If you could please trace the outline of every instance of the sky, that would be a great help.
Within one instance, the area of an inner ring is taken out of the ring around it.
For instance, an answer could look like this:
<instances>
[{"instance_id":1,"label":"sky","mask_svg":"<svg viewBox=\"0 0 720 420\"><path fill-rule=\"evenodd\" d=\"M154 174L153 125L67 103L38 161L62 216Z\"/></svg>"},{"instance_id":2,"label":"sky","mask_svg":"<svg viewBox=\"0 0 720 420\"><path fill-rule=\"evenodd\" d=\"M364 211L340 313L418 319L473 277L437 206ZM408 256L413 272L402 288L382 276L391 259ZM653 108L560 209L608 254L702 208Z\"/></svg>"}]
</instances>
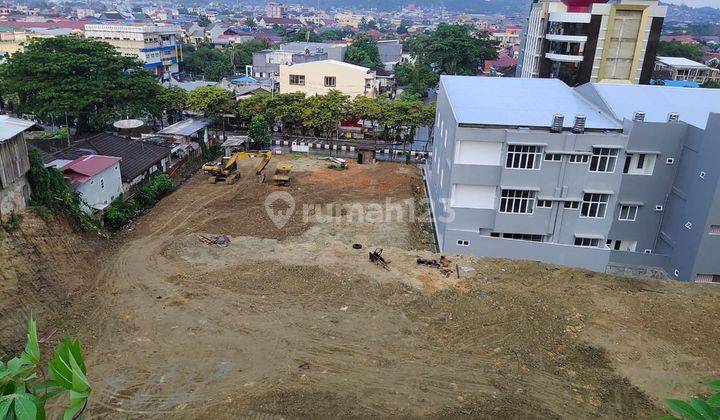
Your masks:
<instances>
[{"instance_id":1,"label":"sky","mask_svg":"<svg viewBox=\"0 0 720 420\"><path fill-rule=\"evenodd\" d=\"M718 8L720 8L720 0L664 0L669 3L680 4L684 4L693 7L699 7L708 6Z\"/></svg>"}]
</instances>

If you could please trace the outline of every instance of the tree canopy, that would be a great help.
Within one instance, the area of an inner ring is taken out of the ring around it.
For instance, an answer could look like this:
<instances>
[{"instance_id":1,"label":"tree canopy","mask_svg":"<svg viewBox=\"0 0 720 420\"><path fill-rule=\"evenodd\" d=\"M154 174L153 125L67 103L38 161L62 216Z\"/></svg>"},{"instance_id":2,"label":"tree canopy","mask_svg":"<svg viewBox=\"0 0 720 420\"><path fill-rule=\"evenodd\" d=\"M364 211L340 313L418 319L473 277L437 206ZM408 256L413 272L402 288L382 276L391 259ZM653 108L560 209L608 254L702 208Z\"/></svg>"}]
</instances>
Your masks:
<instances>
[{"instance_id":1,"label":"tree canopy","mask_svg":"<svg viewBox=\"0 0 720 420\"><path fill-rule=\"evenodd\" d=\"M183 52L184 57L182 65L182 70L196 77L201 77L207 80L214 81L218 81L229 74L232 70L230 58L225 52L209 45L200 45L197 49L188 45L183 45Z\"/></svg>"},{"instance_id":2,"label":"tree canopy","mask_svg":"<svg viewBox=\"0 0 720 420\"><path fill-rule=\"evenodd\" d=\"M332 137L342 121L355 118L370 122L375 127L379 127L382 139L395 142L407 142L413 139L417 127L434 125L435 109L434 105L427 106L416 96L405 95L402 100L391 100L384 96L373 98L361 96L352 99L334 90L325 95L307 97L302 93L277 94L272 97L268 94L258 95L239 101L237 108L238 117L244 122L257 125L256 117L261 116L267 125L282 124L284 133L299 131Z\"/></svg>"},{"instance_id":3,"label":"tree canopy","mask_svg":"<svg viewBox=\"0 0 720 420\"><path fill-rule=\"evenodd\" d=\"M233 71L244 71L245 65L252 65L252 57L253 53L270 48L270 43L266 40L253 40L245 42L230 47L227 54L230 61L230 64Z\"/></svg>"},{"instance_id":4,"label":"tree canopy","mask_svg":"<svg viewBox=\"0 0 720 420\"><path fill-rule=\"evenodd\" d=\"M673 40L668 42L663 41L659 42L657 56L678 57L683 57L698 62L702 62L705 56L705 53L699 44L683 43L677 40Z\"/></svg>"},{"instance_id":5,"label":"tree canopy","mask_svg":"<svg viewBox=\"0 0 720 420\"><path fill-rule=\"evenodd\" d=\"M348 47L346 52L345 59L346 62L371 68L383 67L376 41L365 35L358 35Z\"/></svg>"},{"instance_id":6,"label":"tree canopy","mask_svg":"<svg viewBox=\"0 0 720 420\"><path fill-rule=\"evenodd\" d=\"M152 116L157 117L163 110L157 99L160 88L153 75L143 70L141 64L132 58L122 56L111 44L95 40L72 37L41 38L29 44L24 51L14 54L2 68L1 75L6 93L15 94L18 100L17 109L22 112L31 113L44 120L63 119L66 114L71 121L76 121L78 129L99 131L105 129L110 122L119 118Z\"/></svg>"},{"instance_id":7,"label":"tree canopy","mask_svg":"<svg viewBox=\"0 0 720 420\"><path fill-rule=\"evenodd\" d=\"M465 25L441 23L434 32L428 35L422 34L409 40L408 44L413 55L422 63L428 63L438 74L467 75L476 75L483 61L497 59L496 43L488 38L485 33L475 34L471 33L470 28Z\"/></svg>"},{"instance_id":8,"label":"tree canopy","mask_svg":"<svg viewBox=\"0 0 720 420\"><path fill-rule=\"evenodd\" d=\"M189 95L187 103L188 108L197 112L201 112L210 117L218 118L227 113L232 112L233 108L233 101L229 91L224 89L213 86L203 86L192 91Z\"/></svg>"}]
</instances>

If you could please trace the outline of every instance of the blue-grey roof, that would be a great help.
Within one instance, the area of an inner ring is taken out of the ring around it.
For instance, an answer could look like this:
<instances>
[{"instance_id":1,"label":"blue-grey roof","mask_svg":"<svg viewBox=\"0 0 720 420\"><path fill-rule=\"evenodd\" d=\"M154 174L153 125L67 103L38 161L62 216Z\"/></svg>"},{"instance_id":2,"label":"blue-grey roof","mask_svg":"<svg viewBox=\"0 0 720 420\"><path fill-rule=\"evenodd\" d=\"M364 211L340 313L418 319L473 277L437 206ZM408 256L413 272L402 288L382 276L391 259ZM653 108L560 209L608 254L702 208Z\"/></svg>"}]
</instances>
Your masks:
<instances>
[{"instance_id":1,"label":"blue-grey roof","mask_svg":"<svg viewBox=\"0 0 720 420\"><path fill-rule=\"evenodd\" d=\"M184 136L189 136L193 134L210 125L211 121L210 119L198 119L190 118L174 124L160 131L159 134L164 134Z\"/></svg>"},{"instance_id":2,"label":"blue-grey roof","mask_svg":"<svg viewBox=\"0 0 720 420\"><path fill-rule=\"evenodd\" d=\"M560 80L554 79L524 78L506 78L463 76L442 76L440 81L441 89L446 92L456 120L459 124L471 124L504 126L551 127L554 114L564 114L564 127L571 128L574 124L574 116L583 114L586 118L586 129L622 129L620 122L602 111Z\"/></svg>"},{"instance_id":3,"label":"blue-grey roof","mask_svg":"<svg viewBox=\"0 0 720 420\"><path fill-rule=\"evenodd\" d=\"M578 87L577 90L604 107L618 119L632 119L636 111L645 112L645 122L666 122L669 113L676 112L680 114L680 120L702 129L706 127L709 113L713 112L720 113L720 89L710 89L641 85L608 84L592 83Z\"/></svg>"}]
</instances>

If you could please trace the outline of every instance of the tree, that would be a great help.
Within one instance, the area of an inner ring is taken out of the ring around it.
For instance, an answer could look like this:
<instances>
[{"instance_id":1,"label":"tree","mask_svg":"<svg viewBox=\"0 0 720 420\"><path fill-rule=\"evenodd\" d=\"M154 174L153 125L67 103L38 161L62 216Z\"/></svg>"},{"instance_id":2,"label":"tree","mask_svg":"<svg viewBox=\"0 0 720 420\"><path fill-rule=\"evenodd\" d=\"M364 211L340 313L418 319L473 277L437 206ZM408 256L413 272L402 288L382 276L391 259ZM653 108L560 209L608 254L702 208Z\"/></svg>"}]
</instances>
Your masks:
<instances>
[{"instance_id":1,"label":"tree","mask_svg":"<svg viewBox=\"0 0 720 420\"><path fill-rule=\"evenodd\" d=\"M413 25L412 21L408 19L402 19L396 31L399 34L406 34L408 33L408 29Z\"/></svg>"},{"instance_id":2,"label":"tree","mask_svg":"<svg viewBox=\"0 0 720 420\"><path fill-rule=\"evenodd\" d=\"M349 29L345 28L331 28L323 31L319 34L322 41L329 40L342 40L352 35L352 33Z\"/></svg>"},{"instance_id":3,"label":"tree","mask_svg":"<svg viewBox=\"0 0 720 420\"><path fill-rule=\"evenodd\" d=\"M96 40L70 37L41 38L29 44L24 51L14 54L2 68L2 77L7 92L18 96L17 109L22 112L31 113L43 120L64 119L74 122L79 131L101 131L108 127L110 123L118 118L156 116L161 112L157 98L160 88L154 76L142 70L141 64L135 59L123 56L110 44Z\"/></svg>"},{"instance_id":4,"label":"tree","mask_svg":"<svg viewBox=\"0 0 720 420\"><path fill-rule=\"evenodd\" d=\"M248 132L248 137L257 145L259 149L267 148L270 142L270 138L267 121L265 119L262 115L255 115L252 119L249 131Z\"/></svg>"},{"instance_id":5,"label":"tree","mask_svg":"<svg viewBox=\"0 0 720 420\"><path fill-rule=\"evenodd\" d=\"M219 118L222 123L223 138L225 138L225 119L224 115L233 112L233 100L229 91L224 89L213 86L204 86L196 89L189 94L187 106L194 111L201 112L207 116L213 118L216 122Z\"/></svg>"},{"instance_id":6,"label":"tree","mask_svg":"<svg viewBox=\"0 0 720 420\"><path fill-rule=\"evenodd\" d=\"M218 81L229 74L232 70L230 62L230 57L223 51L208 45L200 45L197 49L189 48L184 48L183 71L187 72L196 77L202 77L207 80Z\"/></svg>"},{"instance_id":7,"label":"tree","mask_svg":"<svg viewBox=\"0 0 720 420\"><path fill-rule=\"evenodd\" d=\"M286 42L321 42L322 40L320 36L312 30L308 28L302 28L292 32L286 32L283 38L284 38Z\"/></svg>"},{"instance_id":8,"label":"tree","mask_svg":"<svg viewBox=\"0 0 720 420\"><path fill-rule=\"evenodd\" d=\"M418 58L414 63L403 63L397 66L395 72L397 84L405 89L405 92L423 97L427 96L428 90L438 84L439 80L439 76L430 66Z\"/></svg>"},{"instance_id":9,"label":"tree","mask_svg":"<svg viewBox=\"0 0 720 420\"><path fill-rule=\"evenodd\" d=\"M705 56L705 53L699 44L683 43L677 40L673 40L668 42L663 41L659 42L657 54L658 56L677 57L683 57L698 62L702 62Z\"/></svg>"},{"instance_id":10,"label":"tree","mask_svg":"<svg viewBox=\"0 0 720 420\"><path fill-rule=\"evenodd\" d=\"M358 35L348 47L346 52L345 59L346 62L371 68L383 67L376 41L365 35Z\"/></svg>"},{"instance_id":11,"label":"tree","mask_svg":"<svg viewBox=\"0 0 720 420\"><path fill-rule=\"evenodd\" d=\"M81 417L85 409L91 389L82 355L79 341L66 338L56 347L53 358L49 363L46 370L39 367L41 359L36 323L31 316L28 325L27 343L21 355L10 360L5 364L0 361L0 419L35 420L42 420L46 419L45 406L48 401L64 393L69 392L69 405L64 412L63 419L76 419ZM45 371L50 376L45 378Z\"/></svg>"},{"instance_id":12,"label":"tree","mask_svg":"<svg viewBox=\"0 0 720 420\"><path fill-rule=\"evenodd\" d=\"M238 72L238 70L243 71L246 65L252 64L252 59L253 53L270 48L269 42L265 40L253 40L234 45L229 49L228 54L233 72Z\"/></svg>"},{"instance_id":13,"label":"tree","mask_svg":"<svg viewBox=\"0 0 720 420\"><path fill-rule=\"evenodd\" d=\"M261 93L238 101L236 105L236 113L239 120L245 124L250 124L253 116L261 114L265 117L266 121L274 121L273 117L269 115L271 112L268 104L271 98L271 94Z\"/></svg>"},{"instance_id":14,"label":"tree","mask_svg":"<svg viewBox=\"0 0 720 420\"><path fill-rule=\"evenodd\" d=\"M169 122L171 124L180 119L182 112L186 109L188 100L188 95L186 91L180 87L174 86L176 87L165 87L161 89L158 95L158 99L161 105L163 110L166 114Z\"/></svg>"},{"instance_id":15,"label":"tree","mask_svg":"<svg viewBox=\"0 0 720 420\"><path fill-rule=\"evenodd\" d=\"M199 15L197 22L199 26L205 28L211 25L211 22L208 16L203 14L201 15Z\"/></svg>"},{"instance_id":16,"label":"tree","mask_svg":"<svg viewBox=\"0 0 720 420\"><path fill-rule=\"evenodd\" d=\"M716 89L720 89L720 82L712 81L708 81L701 85L702 88L709 88Z\"/></svg>"},{"instance_id":17,"label":"tree","mask_svg":"<svg viewBox=\"0 0 720 420\"><path fill-rule=\"evenodd\" d=\"M373 29L378 29L378 25L373 18L368 21L365 17L362 17L358 27L361 31L367 31Z\"/></svg>"},{"instance_id":18,"label":"tree","mask_svg":"<svg viewBox=\"0 0 720 420\"><path fill-rule=\"evenodd\" d=\"M283 134L287 133L302 127L302 114L307 104L307 100L304 93L288 93L276 95L266 103L267 108L272 110L269 121L270 123L277 122L281 122L283 129Z\"/></svg>"},{"instance_id":19,"label":"tree","mask_svg":"<svg viewBox=\"0 0 720 420\"><path fill-rule=\"evenodd\" d=\"M409 40L408 44L413 55L422 63L426 63L439 74L466 75L476 75L483 61L498 59L496 42L490 40L486 33L471 34L469 27L458 24L441 23L434 32L429 35L420 35Z\"/></svg>"},{"instance_id":20,"label":"tree","mask_svg":"<svg viewBox=\"0 0 720 420\"><path fill-rule=\"evenodd\" d=\"M349 98L336 90L331 90L325 95L318 95L310 97L307 101L307 105L302 113L303 121L303 125L307 128L313 131L316 136L323 133L329 137L332 132L338 130L341 122L348 116L349 104Z\"/></svg>"}]
</instances>

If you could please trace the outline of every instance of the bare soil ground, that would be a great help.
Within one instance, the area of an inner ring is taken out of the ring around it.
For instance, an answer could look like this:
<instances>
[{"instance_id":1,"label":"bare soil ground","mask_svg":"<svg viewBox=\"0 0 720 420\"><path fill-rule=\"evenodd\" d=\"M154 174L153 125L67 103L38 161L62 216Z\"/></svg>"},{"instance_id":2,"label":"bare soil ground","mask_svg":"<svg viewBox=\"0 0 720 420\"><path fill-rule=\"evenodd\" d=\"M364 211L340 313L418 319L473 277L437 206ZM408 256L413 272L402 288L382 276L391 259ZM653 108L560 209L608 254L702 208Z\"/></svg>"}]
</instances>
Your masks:
<instances>
[{"instance_id":1,"label":"bare soil ground","mask_svg":"<svg viewBox=\"0 0 720 420\"><path fill-rule=\"evenodd\" d=\"M651 418L662 414L661 398L705 392L702 382L719 377L720 287L663 281L621 278L535 263L450 256L450 267L461 271L446 278L438 269L416 265L415 257L440 258L429 250L431 239L421 222L408 221L409 213L421 211L422 181L416 167L393 164L353 165L346 171L327 170L325 162L276 156L270 166L289 159L295 168L288 188L256 183L249 175L234 185L211 185L200 173L160 203L119 238L91 284L94 294L72 313L81 314L93 390L89 414L94 418L383 417L456 417L462 415L484 418L562 417ZM273 191L287 191L295 199L295 210L287 225L279 229L266 214L265 199ZM368 262L368 249L383 248L389 271ZM231 242L227 248L203 244L197 236L229 235ZM361 223L354 212L360 208L366 210ZM377 220L390 209L391 221ZM244 162L242 171L249 174L252 162Z\"/></svg>"}]
</instances>

